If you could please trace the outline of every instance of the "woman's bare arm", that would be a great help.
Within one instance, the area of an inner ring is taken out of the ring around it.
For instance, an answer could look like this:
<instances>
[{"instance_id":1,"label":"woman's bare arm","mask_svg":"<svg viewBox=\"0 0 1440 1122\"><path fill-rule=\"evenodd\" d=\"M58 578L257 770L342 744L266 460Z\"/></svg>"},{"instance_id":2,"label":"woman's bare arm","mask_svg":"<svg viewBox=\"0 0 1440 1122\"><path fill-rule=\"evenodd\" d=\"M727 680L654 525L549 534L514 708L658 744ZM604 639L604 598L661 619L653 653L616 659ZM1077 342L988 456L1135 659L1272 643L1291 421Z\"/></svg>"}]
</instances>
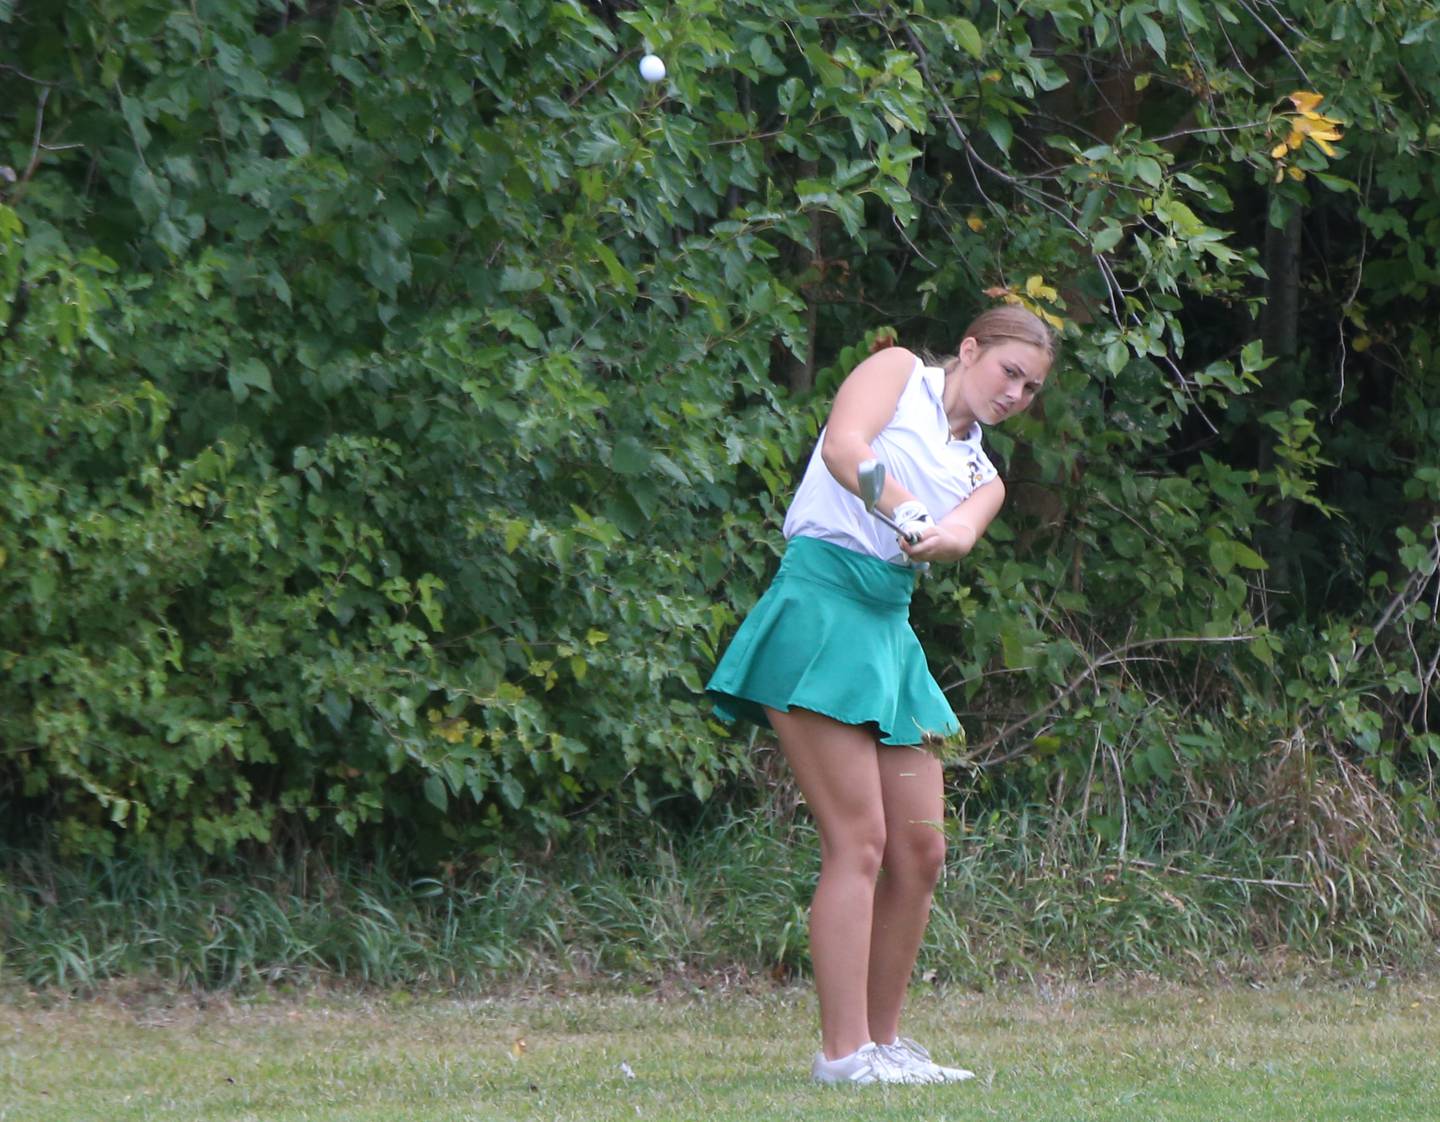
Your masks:
<instances>
[{"instance_id":1,"label":"woman's bare arm","mask_svg":"<svg viewBox=\"0 0 1440 1122\"><path fill-rule=\"evenodd\" d=\"M892 347L877 352L858 364L846 378L836 395L827 424L822 453L823 461L833 477L849 491L858 495L858 467L864 460L876 458L870 443L893 418L900 398L915 367L916 356L906 348ZM890 473L877 505L884 513L891 514L897 505L915 497Z\"/></svg>"}]
</instances>

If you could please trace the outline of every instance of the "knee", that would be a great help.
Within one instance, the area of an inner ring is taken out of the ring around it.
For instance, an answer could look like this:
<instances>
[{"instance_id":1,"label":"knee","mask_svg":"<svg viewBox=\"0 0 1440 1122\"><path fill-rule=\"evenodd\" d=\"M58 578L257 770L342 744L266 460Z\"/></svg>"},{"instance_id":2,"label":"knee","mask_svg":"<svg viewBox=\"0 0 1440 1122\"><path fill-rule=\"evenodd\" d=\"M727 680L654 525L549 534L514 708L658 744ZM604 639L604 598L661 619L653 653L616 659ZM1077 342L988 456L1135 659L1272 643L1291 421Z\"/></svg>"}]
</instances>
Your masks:
<instances>
[{"instance_id":1,"label":"knee","mask_svg":"<svg viewBox=\"0 0 1440 1122\"><path fill-rule=\"evenodd\" d=\"M893 839L884 856L884 865L886 872L925 890L932 889L938 881L945 862L947 844L943 830L933 825L918 825L905 831L903 837Z\"/></svg>"},{"instance_id":2,"label":"knee","mask_svg":"<svg viewBox=\"0 0 1440 1122\"><path fill-rule=\"evenodd\" d=\"M884 861L886 850L886 834L883 819L874 822L856 823L844 831L822 839L822 863L827 869L843 870L865 876L872 880L877 877Z\"/></svg>"}]
</instances>

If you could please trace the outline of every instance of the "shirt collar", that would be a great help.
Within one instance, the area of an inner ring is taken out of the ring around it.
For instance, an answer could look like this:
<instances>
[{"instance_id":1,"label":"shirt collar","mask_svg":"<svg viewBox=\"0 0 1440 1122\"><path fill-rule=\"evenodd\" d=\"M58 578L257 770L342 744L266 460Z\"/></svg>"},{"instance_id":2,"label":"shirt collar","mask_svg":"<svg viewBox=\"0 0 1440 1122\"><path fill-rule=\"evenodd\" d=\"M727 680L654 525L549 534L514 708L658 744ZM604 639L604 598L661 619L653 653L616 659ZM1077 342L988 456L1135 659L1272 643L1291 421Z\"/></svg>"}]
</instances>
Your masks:
<instances>
[{"instance_id":1,"label":"shirt collar","mask_svg":"<svg viewBox=\"0 0 1440 1122\"><path fill-rule=\"evenodd\" d=\"M948 439L954 442L975 442L981 439L982 431L978 421L974 422L964 436L955 436L950 433L948 416L945 414L943 396L945 373L942 367L925 365L922 369L922 381L929 395L939 411Z\"/></svg>"}]
</instances>

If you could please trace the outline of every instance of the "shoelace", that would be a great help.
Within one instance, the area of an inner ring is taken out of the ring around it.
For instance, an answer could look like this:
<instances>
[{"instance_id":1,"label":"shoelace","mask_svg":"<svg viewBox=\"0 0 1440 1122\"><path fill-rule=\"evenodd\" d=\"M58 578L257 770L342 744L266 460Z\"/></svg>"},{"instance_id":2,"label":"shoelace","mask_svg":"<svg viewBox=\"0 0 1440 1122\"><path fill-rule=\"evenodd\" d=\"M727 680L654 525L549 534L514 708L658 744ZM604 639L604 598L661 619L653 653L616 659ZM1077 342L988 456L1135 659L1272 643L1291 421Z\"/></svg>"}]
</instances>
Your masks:
<instances>
[{"instance_id":1,"label":"shoelace","mask_svg":"<svg viewBox=\"0 0 1440 1122\"><path fill-rule=\"evenodd\" d=\"M929 1083L946 1081L944 1075L931 1059L927 1050L914 1041L907 1038L899 1038L893 1044L877 1046L886 1054L887 1060L894 1066L911 1075L916 1081Z\"/></svg>"},{"instance_id":2,"label":"shoelace","mask_svg":"<svg viewBox=\"0 0 1440 1122\"><path fill-rule=\"evenodd\" d=\"M872 1069L878 1079L885 1081L885 1075L891 1076L890 1081L915 1082L919 1074L904 1062L893 1054L894 1046L877 1045L871 1059Z\"/></svg>"},{"instance_id":3,"label":"shoelace","mask_svg":"<svg viewBox=\"0 0 1440 1122\"><path fill-rule=\"evenodd\" d=\"M901 1037L888 1047L892 1055L892 1060L899 1056L901 1065L913 1065L913 1067L926 1069L925 1074L934 1082L948 1082L952 1079L961 1080L975 1077L973 1072L967 1074L961 1069L946 1069L935 1062L926 1048L912 1039Z\"/></svg>"}]
</instances>

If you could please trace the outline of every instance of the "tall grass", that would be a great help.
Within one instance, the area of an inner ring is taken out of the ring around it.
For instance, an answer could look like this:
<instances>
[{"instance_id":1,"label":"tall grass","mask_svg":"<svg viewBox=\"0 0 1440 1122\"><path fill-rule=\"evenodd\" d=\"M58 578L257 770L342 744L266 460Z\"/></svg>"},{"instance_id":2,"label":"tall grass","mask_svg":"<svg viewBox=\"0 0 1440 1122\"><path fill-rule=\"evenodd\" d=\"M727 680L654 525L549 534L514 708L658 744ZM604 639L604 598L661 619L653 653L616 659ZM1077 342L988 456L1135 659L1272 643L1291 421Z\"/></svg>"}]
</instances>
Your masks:
<instances>
[{"instance_id":1,"label":"tall grass","mask_svg":"<svg viewBox=\"0 0 1440 1122\"><path fill-rule=\"evenodd\" d=\"M779 797L763 808L726 811L684 832L637 822L618 839L592 840L544 861L497 854L470 868L417 877L400 858L254 862L217 871L194 857L145 862L133 857L70 865L33 851L0 853L0 975L12 982L82 992L128 976L206 990L311 983L332 979L391 987L477 989L542 983L651 985L784 977L806 968L806 911L818 864L814 830L804 810ZM1347 862L1332 857L1319 878L1313 852L1265 855L1257 840L1266 823L1235 814L1185 838L1174 819L1134 826L1123 854L1054 809L1021 805L968 818L962 805L919 969L925 978L982 986L1002 978L1148 973L1166 976L1271 975L1301 970L1424 969L1436 966L1440 883L1433 853L1363 851Z\"/></svg>"}]
</instances>

